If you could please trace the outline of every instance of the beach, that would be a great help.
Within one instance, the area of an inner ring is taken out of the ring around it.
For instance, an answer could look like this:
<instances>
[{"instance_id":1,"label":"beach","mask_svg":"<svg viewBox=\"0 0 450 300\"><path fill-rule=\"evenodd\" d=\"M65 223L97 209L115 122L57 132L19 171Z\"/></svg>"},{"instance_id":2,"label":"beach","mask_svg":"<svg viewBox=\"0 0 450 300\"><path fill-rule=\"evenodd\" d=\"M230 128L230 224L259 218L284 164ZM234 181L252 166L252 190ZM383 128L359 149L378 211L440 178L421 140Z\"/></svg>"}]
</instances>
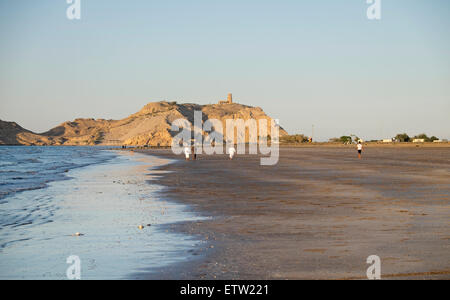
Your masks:
<instances>
[{"instance_id":1,"label":"beach","mask_svg":"<svg viewBox=\"0 0 450 300\"><path fill-rule=\"evenodd\" d=\"M192 259L165 267L143 277L147 279L366 279L367 258L372 255L380 256L382 279L450 279L450 146L427 147L412 145L407 147L385 146L365 146L362 160L358 160L355 147L281 147L280 160L276 166L261 166L258 155L239 155L231 162L226 155L200 155L196 161L184 161L182 157L173 155L170 150L132 150L142 153L176 160L176 162L158 167L158 172L165 171L154 175L154 182L166 188L159 193L162 199L188 205L193 213L210 219L175 223L165 226L169 232L188 234L202 240L202 246L190 251Z\"/></svg>"},{"instance_id":2,"label":"beach","mask_svg":"<svg viewBox=\"0 0 450 300\"><path fill-rule=\"evenodd\" d=\"M153 178L149 173L159 173L152 168L172 162L170 160L128 152L108 151L103 148L83 147L5 147L0 149L2 155L0 175L1 180L0 207L0 279L51 280L68 280L67 272L69 265L66 260L73 255L80 259L80 278L88 280L111 279L130 279L139 278L161 267L182 262L190 257L189 252L205 243L192 236L167 232L163 228L165 224L203 219L189 212L186 206L162 200L156 195L165 189L151 182Z\"/></svg>"}]
</instances>

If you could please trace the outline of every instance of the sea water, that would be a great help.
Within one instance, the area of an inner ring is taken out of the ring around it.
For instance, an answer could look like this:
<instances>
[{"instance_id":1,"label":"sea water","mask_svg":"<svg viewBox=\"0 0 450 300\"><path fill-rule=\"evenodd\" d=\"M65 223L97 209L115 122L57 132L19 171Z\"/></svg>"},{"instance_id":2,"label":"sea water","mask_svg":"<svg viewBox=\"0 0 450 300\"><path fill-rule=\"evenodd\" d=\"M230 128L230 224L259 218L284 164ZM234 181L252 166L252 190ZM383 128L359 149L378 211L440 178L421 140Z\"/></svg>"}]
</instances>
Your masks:
<instances>
[{"instance_id":1,"label":"sea water","mask_svg":"<svg viewBox=\"0 0 450 300\"><path fill-rule=\"evenodd\" d=\"M125 279L130 273L134 276L151 272L165 266L186 260L190 250L202 243L189 236L167 232L162 225L185 221L201 219L187 211L187 207L167 201L164 197L164 187L152 183L152 177L157 171L150 170L169 161L155 157L123 151L113 151L95 147L0 147L0 279L66 279L67 269L71 266L66 262L69 256L79 256L82 279Z\"/></svg>"}]
</instances>

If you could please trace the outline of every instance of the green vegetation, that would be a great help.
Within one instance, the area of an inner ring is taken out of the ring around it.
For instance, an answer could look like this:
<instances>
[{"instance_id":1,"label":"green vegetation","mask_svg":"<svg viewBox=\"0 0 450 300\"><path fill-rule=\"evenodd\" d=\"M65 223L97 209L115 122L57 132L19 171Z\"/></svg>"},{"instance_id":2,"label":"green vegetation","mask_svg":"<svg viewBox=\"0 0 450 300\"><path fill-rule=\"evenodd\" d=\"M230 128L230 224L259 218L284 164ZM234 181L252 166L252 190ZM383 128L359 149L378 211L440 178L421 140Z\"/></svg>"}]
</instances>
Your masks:
<instances>
[{"instance_id":1,"label":"green vegetation","mask_svg":"<svg viewBox=\"0 0 450 300\"><path fill-rule=\"evenodd\" d=\"M351 141L353 141L351 136L341 136L339 139L339 141L345 144L349 144L353 142Z\"/></svg>"},{"instance_id":2,"label":"green vegetation","mask_svg":"<svg viewBox=\"0 0 450 300\"><path fill-rule=\"evenodd\" d=\"M434 136L433 135L430 139L431 142L438 141L440 140L438 137Z\"/></svg>"},{"instance_id":3,"label":"green vegetation","mask_svg":"<svg viewBox=\"0 0 450 300\"><path fill-rule=\"evenodd\" d=\"M433 141L438 140L440 139L435 136L429 137L424 133L417 135L411 138L408 134L404 133L400 134L397 134L395 138L396 141L399 142L411 142L415 139L422 139L426 142L435 142Z\"/></svg>"},{"instance_id":4,"label":"green vegetation","mask_svg":"<svg viewBox=\"0 0 450 300\"><path fill-rule=\"evenodd\" d=\"M417 135L412 139L422 139L426 142L432 142L436 140L438 140L440 139L434 136L430 137L429 137L425 134L424 133L422 134Z\"/></svg>"},{"instance_id":5,"label":"green vegetation","mask_svg":"<svg viewBox=\"0 0 450 300\"><path fill-rule=\"evenodd\" d=\"M338 143L349 144L356 143L361 140L360 139L359 137L353 134L352 134L348 136L342 136L339 138L332 138L328 141L334 143Z\"/></svg>"},{"instance_id":6,"label":"green vegetation","mask_svg":"<svg viewBox=\"0 0 450 300\"><path fill-rule=\"evenodd\" d=\"M287 144L296 144L308 142L308 137L302 134L298 134L294 135L280 136L280 143Z\"/></svg>"},{"instance_id":7,"label":"green vegetation","mask_svg":"<svg viewBox=\"0 0 450 300\"><path fill-rule=\"evenodd\" d=\"M414 139L423 139L425 143L426 142L433 142L439 140L439 138L435 136L428 137L425 133L421 134L411 137L408 134L404 133L399 133L401 134L397 134L393 140L395 142L399 142L404 143L413 142ZM338 143L349 144L358 142L361 139L355 135L350 135L348 136L342 136L339 138L333 138L328 141L331 143ZM379 140L372 140L368 142L379 142Z\"/></svg>"},{"instance_id":8,"label":"green vegetation","mask_svg":"<svg viewBox=\"0 0 450 300\"><path fill-rule=\"evenodd\" d=\"M395 138L396 141L401 142L410 142L411 140L411 138L407 135L409 134L404 133L402 134L397 134Z\"/></svg>"}]
</instances>

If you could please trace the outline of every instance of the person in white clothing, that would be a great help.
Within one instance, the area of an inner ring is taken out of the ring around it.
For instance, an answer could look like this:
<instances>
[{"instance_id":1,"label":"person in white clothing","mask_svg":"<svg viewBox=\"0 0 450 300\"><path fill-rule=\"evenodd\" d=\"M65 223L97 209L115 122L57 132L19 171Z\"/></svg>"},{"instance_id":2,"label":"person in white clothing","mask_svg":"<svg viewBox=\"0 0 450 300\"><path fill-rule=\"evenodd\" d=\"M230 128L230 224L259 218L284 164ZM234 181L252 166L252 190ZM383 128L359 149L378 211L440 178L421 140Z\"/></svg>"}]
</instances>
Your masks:
<instances>
[{"instance_id":1,"label":"person in white clothing","mask_svg":"<svg viewBox=\"0 0 450 300\"><path fill-rule=\"evenodd\" d=\"M190 152L191 152L189 147L187 145L184 149L184 153L187 161L188 159L189 161L190 156Z\"/></svg>"},{"instance_id":2,"label":"person in white clothing","mask_svg":"<svg viewBox=\"0 0 450 300\"><path fill-rule=\"evenodd\" d=\"M229 157L231 161L234 157L236 152L236 151L234 147L233 146L229 148Z\"/></svg>"},{"instance_id":3,"label":"person in white clothing","mask_svg":"<svg viewBox=\"0 0 450 300\"><path fill-rule=\"evenodd\" d=\"M359 143L358 141L357 148L358 154L358 158L361 159L362 155L363 146L360 141Z\"/></svg>"}]
</instances>

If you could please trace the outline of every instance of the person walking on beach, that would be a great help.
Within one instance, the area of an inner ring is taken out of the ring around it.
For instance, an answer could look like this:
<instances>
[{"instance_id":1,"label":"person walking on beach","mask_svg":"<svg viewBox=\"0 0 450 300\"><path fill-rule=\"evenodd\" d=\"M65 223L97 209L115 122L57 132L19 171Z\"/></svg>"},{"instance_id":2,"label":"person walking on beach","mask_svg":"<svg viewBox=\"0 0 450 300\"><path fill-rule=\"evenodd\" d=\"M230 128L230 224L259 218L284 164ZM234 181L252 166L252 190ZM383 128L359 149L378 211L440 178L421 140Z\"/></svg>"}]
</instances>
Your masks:
<instances>
[{"instance_id":1,"label":"person walking on beach","mask_svg":"<svg viewBox=\"0 0 450 300\"><path fill-rule=\"evenodd\" d=\"M184 149L184 152L186 160L189 160L190 158L190 149L187 145Z\"/></svg>"},{"instance_id":2,"label":"person walking on beach","mask_svg":"<svg viewBox=\"0 0 450 300\"><path fill-rule=\"evenodd\" d=\"M358 141L357 148L358 154L358 158L360 159L362 158L362 154L363 146L361 142L362 141Z\"/></svg>"},{"instance_id":3,"label":"person walking on beach","mask_svg":"<svg viewBox=\"0 0 450 300\"><path fill-rule=\"evenodd\" d=\"M234 147L235 146L231 146L229 149L229 156L230 160L234 160L233 159L235 155L236 151Z\"/></svg>"},{"instance_id":4,"label":"person walking on beach","mask_svg":"<svg viewBox=\"0 0 450 300\"><path fill-rule=\"evenodd\" d=\"M192 155L193 153L192 160L196 160L197 158L196 152L195 151L195 147L193 146L192 145L191 150Z\"/></svg>"}]
</instances>

